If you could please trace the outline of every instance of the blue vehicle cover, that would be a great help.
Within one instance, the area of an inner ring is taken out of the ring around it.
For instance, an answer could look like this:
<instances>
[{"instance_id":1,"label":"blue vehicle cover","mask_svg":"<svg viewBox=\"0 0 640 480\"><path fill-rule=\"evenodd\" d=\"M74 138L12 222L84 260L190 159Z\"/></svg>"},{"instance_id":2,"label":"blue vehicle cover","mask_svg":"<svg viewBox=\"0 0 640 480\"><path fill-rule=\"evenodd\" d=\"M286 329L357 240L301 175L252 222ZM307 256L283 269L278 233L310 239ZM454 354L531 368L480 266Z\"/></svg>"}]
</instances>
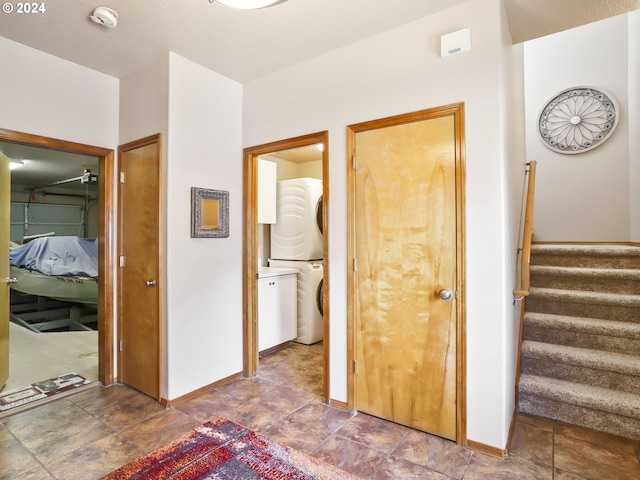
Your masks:
<instances>
[{"instance_id":1,"label":"blue vehicle cover","mask_svg":"<svg viewBox=\"0 0 640 480\"><path fill-rule=\"evenodd\" d=\"M72 236L57 236L37 238L15 249L10 251L10 264L17 267L36 271L49 276L81 276L98 278L98 238L89 239Z\"/></svg>"}]
</instances>

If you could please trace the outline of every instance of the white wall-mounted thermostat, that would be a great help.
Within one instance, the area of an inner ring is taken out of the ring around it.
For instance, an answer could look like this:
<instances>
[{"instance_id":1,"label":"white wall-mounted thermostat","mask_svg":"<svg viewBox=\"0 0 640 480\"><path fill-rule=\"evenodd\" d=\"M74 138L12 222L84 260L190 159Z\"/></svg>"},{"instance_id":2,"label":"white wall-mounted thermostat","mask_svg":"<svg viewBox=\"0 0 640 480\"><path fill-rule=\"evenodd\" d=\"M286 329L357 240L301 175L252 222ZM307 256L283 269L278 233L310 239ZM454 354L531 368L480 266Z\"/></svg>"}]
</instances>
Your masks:
<instances>
[{"instance_id":1,"label":"white wall-mounted thermostat","mask_svg":"<svg viewBox=\"0 0 640 480\"><path fill-rule=\"evenodd\" d=\"M471 38L470 29L467 28L441 36L441 57L446 57L471 50Z\"/></svg>"}]
</instances>

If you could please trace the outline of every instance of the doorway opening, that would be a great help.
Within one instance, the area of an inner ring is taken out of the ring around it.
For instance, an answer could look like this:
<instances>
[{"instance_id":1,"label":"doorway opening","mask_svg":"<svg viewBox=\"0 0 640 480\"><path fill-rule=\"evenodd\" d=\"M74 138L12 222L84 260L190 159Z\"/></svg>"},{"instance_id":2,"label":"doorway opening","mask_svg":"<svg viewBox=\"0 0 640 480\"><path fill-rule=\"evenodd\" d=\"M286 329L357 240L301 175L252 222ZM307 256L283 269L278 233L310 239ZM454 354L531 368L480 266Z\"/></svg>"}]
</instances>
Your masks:
<instances>
[{"instance_id":1,"label":"doorway opening","mask_svg":"<svg viewBox=\"0 0 640 480\"><path fill-rule=\"evenodd\" d=\"M97 380L106 385L114 383L113 360L113 277L111 270L112 256L111 220L113 216L113 186L114 154L113 150L15 131L0 129L0 145L4 145L7 150L31 149L32 153L43 149L49 151L53 157L64 159L64 154L69 154L68 159L69 163L76 161L87 162L86 169L91 172L81 172L77 175L84 178L78 183L95 183L91 187L92 193L80 197L87 197L87 208L97 209L97 222L82 232L97 237L98 250L97 311L97 321L94 325L97 329ZM33 192L28 194L27 203L33 196L38 197ZM3 312L2 318L9 318L9 312ZM62 175L64 182L70 179L67 175ZM32 378L33 383L45 378ZM46 227L43 221L39 229ZM89 317L85 317L86 323L90 323ZM46 159L42 164L46 169ZM61 374L70 372L57 372ZM87 219L82 219L81 224Z\"/></svg>"},{"instance_id":2,"label":"doorway opening","mask_svg":"<svg viewBox=\"0 0 640 480\"><path fill-rule=\"evenodd\" d=\"M243 374L248 378L259 374L261 356L265 366L268 361L268 355L284 347L293 347L292 351L302 352L311 362L321 354L322 398L328 402L329 329L328 207L328 132L325 131L244 149L243 208L244 212L243 267L244 322L243 327ZM283 198L285 185L294 183L301 199L300 211L308 208L300 218L300 224L311 225L313 231L316 225L321 233L303 233L304 238L318 236L310 242L320 247L301 246L299 250L282 246L274 259L271 254L276 252L276 247L272 250L271 238L275 238L276 198ZM270 189L273 210L271 220L264 217L269 201L264 195ZM274 303L271 298L274 291L282 301ZM319 323L320 332L312 332ZM320 378L319 372L308 372ZM287 320L293 314L296 321ZM271 327L274 319L279 325Z\"/></svg>"}]
</instances>

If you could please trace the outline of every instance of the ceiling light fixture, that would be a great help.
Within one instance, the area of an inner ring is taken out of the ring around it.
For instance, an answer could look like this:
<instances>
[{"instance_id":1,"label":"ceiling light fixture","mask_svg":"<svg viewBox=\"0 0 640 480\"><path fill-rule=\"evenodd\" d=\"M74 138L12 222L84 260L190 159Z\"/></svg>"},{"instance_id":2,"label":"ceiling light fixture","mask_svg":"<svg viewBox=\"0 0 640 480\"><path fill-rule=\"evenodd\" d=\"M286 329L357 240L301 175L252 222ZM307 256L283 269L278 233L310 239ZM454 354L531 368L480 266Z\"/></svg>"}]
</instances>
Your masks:
<instances>
[{"instance_id":1,"label":"ceiling light fixture","mask_svg":"<svg viewBox=\"0 0 640 480\"><path fill-rule=\"evenodd\" d=\"M24 163L23 161L15 160L11 160L9 166L11 171L24 165Z\"/></svg>"},{"instance_id":2,"label":"ceiling light fixture","mask_svg":"<svg viewBox=\"0 0 640 480\"><path fill-rule=\"evenodd\" d=\"M211 3L216 2L233 8L244 9L258 9L276 5L282 3L288 0L209 0Z\"/></svg>"}]
</instances>

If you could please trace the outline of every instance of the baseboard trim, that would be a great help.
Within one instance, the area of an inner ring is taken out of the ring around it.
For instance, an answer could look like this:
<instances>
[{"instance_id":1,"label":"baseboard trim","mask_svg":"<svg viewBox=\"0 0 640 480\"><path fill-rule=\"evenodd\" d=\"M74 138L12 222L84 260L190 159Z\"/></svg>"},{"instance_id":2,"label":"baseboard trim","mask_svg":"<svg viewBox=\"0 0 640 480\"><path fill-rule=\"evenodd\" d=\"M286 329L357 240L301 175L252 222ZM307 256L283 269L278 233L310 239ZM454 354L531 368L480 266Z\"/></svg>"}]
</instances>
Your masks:
<instances>
[{"instance_id":1,"label":"baseboard trim","mask_svg":"<svg viewBox=\"0 0 640 480\"><path fill-rule=\"evenodd\" d=\"M508 459L508 450L502 449L477 442L471 440L467 440L465 447L474 451L480 453L490 456L500 458L505 460Z\"/></svg>"},{"instance_id":2,"label":"baseboard trim","mask_svg":"<svg viewBox=\"0 0 640 480\"><path fill-rule=\"evenodd\" d=\"M236 379L241 377L242 373L243 372L239 372L230 376L196 390L182 396L178 397L174 399L170 399L161 398L159 402L162 406L166 408L171 407L183 402L191 399L205 392L214 388L228 383Z\"/></svg>"},{"instance_id":3,"label":"baseboard trim","mask_svg":"<svg viewBox=\"0 0 640 480\"><path fill-rule=\"evenodd\" d=\"M291 341L287 341L264 350L260 351L259 354L259 359L262 359L264 357L277 352L284 349L285 348L289 347L292 343Z\"/></svg>"},{"instance_id":4,"label":"baseboard trim","mask_svg":"<svg viewBox=\"0 0 640 480\"><path fill-rule=\"evenodd\" d=\"M329 399L328 404L329 406L337 408L342 410L349 411L348 404L345 402L332 399Z\"/></svg>"}]
</instances>

